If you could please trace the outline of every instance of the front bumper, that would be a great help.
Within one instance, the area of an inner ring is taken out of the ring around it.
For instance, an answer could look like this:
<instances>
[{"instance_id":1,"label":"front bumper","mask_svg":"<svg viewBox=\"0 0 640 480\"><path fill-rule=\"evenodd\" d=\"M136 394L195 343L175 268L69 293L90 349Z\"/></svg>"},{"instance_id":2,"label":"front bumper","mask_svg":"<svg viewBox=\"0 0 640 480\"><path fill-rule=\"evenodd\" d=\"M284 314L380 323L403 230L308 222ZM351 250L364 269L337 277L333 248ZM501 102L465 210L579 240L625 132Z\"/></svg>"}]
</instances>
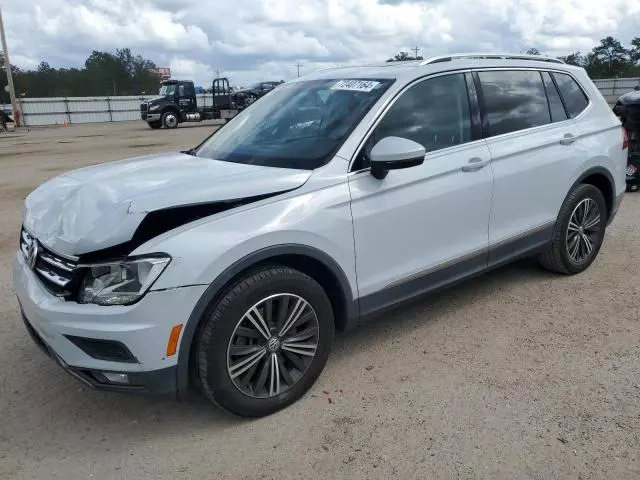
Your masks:
<instances>
[{"instance_id":1,"label":"front bumper","mask_svg":"<svg viewBox=\"0 0 640 480\"><path fill-rule=\"evenodd\" d=\"M13 270L14 287L27 328L34 341L71 374L85 383L99 389L161 393L176 392L176 369L178 353L168 358L165 351L171 330L174 325L186 322L206 286L192 286L148 293L138 303L127 306L104 306L79 304L51 295L27 266L20 251L14 259ZM123 345L132 357L121 360L107 360L91 351L78 345L78 338L90 341L94 340L112 344ZM103 376L103 372L127 374L129 381L126 385L112 384Z\"/></svg>"},{"instance_id":2,"label":"front bumper","mask_svg":"<svg viewBox=\"0 0 640 480\"><path fill-rule=\"evenodd\" d=\"M142 119L148 122L153 122L162 120L161 119L161 114L159 113L142 113L141 116Z\"/></svg>"}]
</instances>

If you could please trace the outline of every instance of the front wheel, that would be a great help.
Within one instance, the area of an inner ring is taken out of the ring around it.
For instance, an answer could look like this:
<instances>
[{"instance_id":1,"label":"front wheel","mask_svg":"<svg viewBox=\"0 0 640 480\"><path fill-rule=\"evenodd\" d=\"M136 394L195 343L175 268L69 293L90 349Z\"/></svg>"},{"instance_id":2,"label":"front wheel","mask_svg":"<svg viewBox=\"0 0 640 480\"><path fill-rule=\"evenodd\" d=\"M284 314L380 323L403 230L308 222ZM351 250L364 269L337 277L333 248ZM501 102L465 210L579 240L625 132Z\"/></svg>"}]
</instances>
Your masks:
<instances>
[{"instance_id":1,"label":"front wheel","mask_svg":"<svg viewBox=\"0 0 640 480\"><path fill-rule=\"evenodd\" d=\"M540 262L546 269L565 274L577 274L589 267L596 257L603 243L607 218L607 209L605 200L601 191L593 185L581 184L576 187L569 193L562 206L555 226L551 244L547 251L540 258Z\"/></svg>"},{"instance_id":2,"label":"front wheel","mask_svg":"<svg viewBox=\"0 0 640 480\"><path fill-rule=\"evenodd\" d=\"M168 111L170 112L165 112L162 116L161 121L165 128L172 129L177 128L178 124L178 118L176 113L172 111Z\"/></svg>"},{"instance_id":3,"label":"front wheel","mask_svg":"<svg viewBox=\"0 0 640 480\"><path fill-rule=\"evenodd\" d=\"M202 390L206 397L224 409L239 416L258 417L273 413L293 403L311 387L324 368L332 345L334 330L334 319L332 306L323 289L316 281L302 272L283 266L273 265L248 274L236 282L205 316L197 343L196 360L197 376Z\"/></svg>"}]
</instances>

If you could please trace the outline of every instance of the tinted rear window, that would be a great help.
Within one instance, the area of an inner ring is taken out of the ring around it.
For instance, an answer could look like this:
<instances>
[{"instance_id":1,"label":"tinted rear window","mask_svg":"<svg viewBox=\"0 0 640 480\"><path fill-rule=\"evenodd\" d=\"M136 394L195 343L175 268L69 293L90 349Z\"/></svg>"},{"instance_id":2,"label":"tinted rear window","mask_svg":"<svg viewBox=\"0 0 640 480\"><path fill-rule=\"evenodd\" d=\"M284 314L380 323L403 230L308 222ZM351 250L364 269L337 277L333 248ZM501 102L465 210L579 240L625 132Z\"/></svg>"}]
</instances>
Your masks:
<instances>
[{"instance_id":1,"label":"tinted rear window","mask_svg":"<svg viewBox=\"0 0 640 480\"><path fill-rule=\"evenodd\" d=\"M572 77L566 74L557 73L553 73L553 76L557 84L559 89L568 113L571 118L575 117L583 111L588 106L588 100L582 89Z\"/></svg>"},{"instance_id":2,"label":"tinted rear window","mask_svg":"<svg viewBox=\"0 0 640 480\"><path fill-rule=\"evenodd\" d=\"M487 116L488 126L488 136L494 136L547 124L551 122L550 114L544 87L540 73L536 71L488 71L479 73Z\"/></svg>"}]
</instances>

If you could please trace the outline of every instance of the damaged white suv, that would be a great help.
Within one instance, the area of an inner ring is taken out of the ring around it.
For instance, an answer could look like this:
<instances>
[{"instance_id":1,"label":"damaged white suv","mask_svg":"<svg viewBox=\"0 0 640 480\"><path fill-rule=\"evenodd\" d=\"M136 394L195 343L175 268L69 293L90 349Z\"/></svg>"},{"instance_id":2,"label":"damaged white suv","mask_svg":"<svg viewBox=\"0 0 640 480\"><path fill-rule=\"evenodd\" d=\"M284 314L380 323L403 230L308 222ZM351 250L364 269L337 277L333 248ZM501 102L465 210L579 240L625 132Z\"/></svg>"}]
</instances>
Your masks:
<instances>
[{"instance_id":1,"label":"damaged white suv","mask_svg":"<svg viewBox=\"0 0 640 480\"><path fill-rule=\"evenodd\" d=\"M193 383L212 401L230 412L246 416L267 415L293 402L312 386L327 361L335 329L343 330L400 302L524 256L538 255L544 267L566 274L580 273L593 262L625 190L626 142L619 122L583 70L545 57L476 54L439 57L423 61L323 71L283 85L266 95L192 150L139 158L71 171L46 182L26 198L20 247L14 263L14 284L28 331L37 343L75 377L96 388L133 392L182 393Z\"/></svg>"}]
</instances>

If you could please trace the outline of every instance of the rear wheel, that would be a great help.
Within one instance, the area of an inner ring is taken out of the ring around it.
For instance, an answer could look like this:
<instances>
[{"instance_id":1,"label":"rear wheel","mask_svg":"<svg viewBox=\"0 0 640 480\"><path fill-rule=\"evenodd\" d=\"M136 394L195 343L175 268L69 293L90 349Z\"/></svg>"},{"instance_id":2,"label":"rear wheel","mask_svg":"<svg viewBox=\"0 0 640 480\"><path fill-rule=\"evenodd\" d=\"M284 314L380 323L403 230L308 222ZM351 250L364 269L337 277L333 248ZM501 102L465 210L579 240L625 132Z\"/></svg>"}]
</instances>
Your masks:
<instances>
[{"instance_id":1,"label":"rear wheel","mask_svg":"<svg viewBox=\"0 0 640 480\"><path fill-rule=\"evenodd\" d=\"M606 203L602 192L594 186L587 184L581 184L572 190L563 203L553 234L551 246L540 258L541 265L550 270L565 274L577 274L588 268L598 254L604 239L607 217Z\"/></svg>"},{"instance_id":2,"label":"rear wheel","mask_svg":"<svg viewBox=\"0 0 640 480\"><path fill-rule=\"evenodd\" d=\"M240 416L255 417L267 415L288 406L302 396L313 384L323 369L328 357L333 340L334 322L332 306L323 289L315 280L299 271L286 267L274 265L246 275L234 284L206 315L197 344L196 366L199 383L205 396L225 410Z\"/></svg>"},{"instance_id":3,"label":"rear wheel","mask_svg":"<svg viewBox=\"0 0 640 480\"><path fill-rule=\"evenodd\" d=\"M162 126L162 121L160 120L158 121L156 121L148 122L149 127L153 129L160 129Z\"/></svg>"},{"instance_id":4,"label":"rear wheel","mask_svg":"<svg viewBox=\"0 0 640 480\"><path fill-rule=\"evenodd\" d=\"M170 112L165 112L162 116L162 117L161 121L164 126L169 129L173 129L177 127L178 125L178 118L176 113L172 111L168 111Z\"/></svg>"}]
</instances>

